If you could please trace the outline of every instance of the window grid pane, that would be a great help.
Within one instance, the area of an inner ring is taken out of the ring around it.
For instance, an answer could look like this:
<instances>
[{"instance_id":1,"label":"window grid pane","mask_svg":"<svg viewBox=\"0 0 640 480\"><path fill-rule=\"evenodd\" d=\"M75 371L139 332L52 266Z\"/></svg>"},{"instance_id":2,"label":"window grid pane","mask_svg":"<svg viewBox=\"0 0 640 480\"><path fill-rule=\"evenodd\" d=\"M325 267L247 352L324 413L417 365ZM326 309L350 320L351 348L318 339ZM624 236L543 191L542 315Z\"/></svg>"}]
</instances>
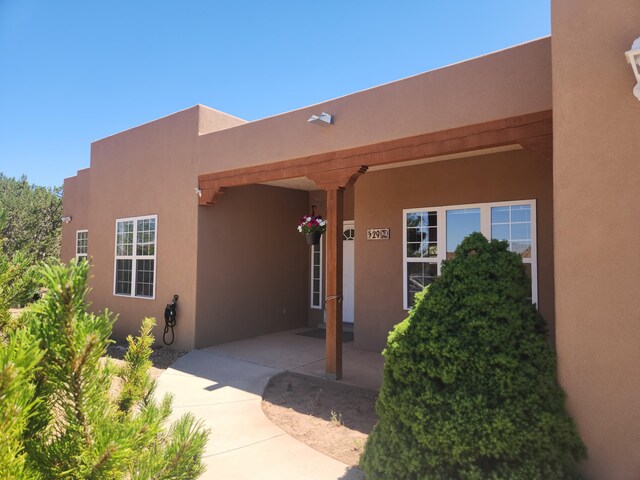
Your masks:
<instances>
[{"instance_id":1,"label":"window grid pane","mask_svg":"<svg viewBox=\"0 0 640 480\"><path fill-rule=\"evenodd\" d=\"M146 255L150 256L154 255L155 245L155 219L143 219L137 221L137 238L136 255Z\"/></svg>"},{"instance_id":2,"label":"window grid pane","mask_svg":"<svg viewBox=\"0 0 640 480\"><path fill-rule=\"evenodd\" d=\"M155 261L151 259L136 260L136 296L153 297L154 263Z\"/></svg>"},{"instance_id":3,"label":"window grid pane","mask_svg":"<svg viewBox=\"0 0 640 480\"><path fill-rule=\"evenodd\" d=\"M116 256L133 256L133 230L134 226L133 221L120 221L117 225L116 243L117 247Z\"/></svg>"},{"instance_id":4,"label":"window grid pane","mask_svg":"<svg viewBox=\"0 0 640 480\"><path fill-rule=\"evenodd\" d=\"M427 208L422 211L404 211L405 229L404 260L405 282L404 301L406 309L412 308L415 295L434 280L442 262L452 257L451 253L461 239L473 231L478 231L488 238L507 241L510 250L519 254L532 283L531 299L534 304L538 302L538 287L537 264L535 252L535 201L523 200L519 202L489 203L476 204L465 206L445 206L433 208L432 212ZM429 251L429 242L439 243L442 248ZM438 229L438 215L443 215L441 225L446 225L446 229ZM430 232L431 227L435 232Z\"/></svg>"},{"instance_id":5,"label":"window grid pane","mask_svg":"<svg viewBox=\"0 0 640 480\"><path fill-rule=\"evenodd\" d=\"M425 211L423 212L412 212L406 214L406 236L407 240L406 249L406 253L407 257L416 258L435 258L438 254L438 245L437 240L438 236L437 219L437 211Z\"/></svg>"},{"instance_id":6,"label":"window grid pane","mask_svg":"<svg viewBox=\"0 0 640 480\"><path fill-rule=\"evenodd\" d=\"M321 308L321 264L322 260L321 249L321 244L316 245L312 245L311 250L312 265L311 274L311 308Z\"/></svg>"},{"instance_id":7,"label":"window grid pane","mask_svg":"<svg viewBox=\"0 0 640 480\"><path fill-rule=\"evenodd\" d=\"M116 261L116 289L115 287L116 294L131 295L132 269L132 260L128 259L120 259Z\"/></svg>"},{"instance_id":8,"label":"window grid pane","mask_svg":"<svg viewBox=\"0 0 640 480\"><path fill-rule=\"evenodd\" d=\"M82 256L86 257L88 250L88 232L84 231L82 232L77 232L77 243L76 241L77 248L76 252L77 256Z\"/></svg>"},{"instance_id":9,"label":"window grid pane","mask_svg":"<svg viewBox=\"0 0 640 480\"><path fill-rule=\"evenodd\" d=\"M531 214L531 209L530 205L510 205L512 206L491 207L491 239L505 240L509 242L509 249L514 252L519 253L523 259L530 259L532 255Z\"/></svg>"}]
</instances>

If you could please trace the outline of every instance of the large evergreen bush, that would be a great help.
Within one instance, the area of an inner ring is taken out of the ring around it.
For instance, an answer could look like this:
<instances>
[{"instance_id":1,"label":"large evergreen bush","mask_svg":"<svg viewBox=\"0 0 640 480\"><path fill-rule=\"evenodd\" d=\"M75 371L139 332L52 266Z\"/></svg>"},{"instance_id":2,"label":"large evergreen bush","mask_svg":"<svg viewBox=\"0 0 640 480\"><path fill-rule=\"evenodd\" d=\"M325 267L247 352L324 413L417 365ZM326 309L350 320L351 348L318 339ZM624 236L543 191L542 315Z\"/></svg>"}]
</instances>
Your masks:
<instances>
[{"instance_id":1,"label":"large evergreen bush","mask_svg":"<svg viewBox=\"0 0 640 480\"><path fill-rule=\"evenodd\" d=\"M201 459L208 433L189 413L170 425L166 425L171 409L171 400L168 396L159 402L154 399L155 382L149 377L153 319L144 319L138 339L130 338L125 367L118 372L123 384L118 395L111 389L116 371L103 361L113 323L107 311L99 315L88 314L86 301L88 266L84 261L77 265L46 267L44 271L48 291L44 298L30 310L28 325L12 332L0 345L0 478L37 480L42 479L148 479L195 479L204 471Z\"/></svg>"},{"instance_id":2,"label":"large evergreen bush","mask_svg":"<svg viewBox=\"0 0 640 480\"><path fill-rule=\"evenodd\" d=\"M443 264L441 276L420 296L409 317L391 331L385 353L384 379L377 405L380 420L368 440L361 462L369 480L385 479L468 480L547 480L580 478L576 471L576 463L587 454L572 421L565 411L565 397L557 383L555 355L539 327L536 311L529 298L530 284L518 255L507 250L506 242L488 241L478 232L465 239L455 252L455 258Z\"/></svg>"}]
</instances>

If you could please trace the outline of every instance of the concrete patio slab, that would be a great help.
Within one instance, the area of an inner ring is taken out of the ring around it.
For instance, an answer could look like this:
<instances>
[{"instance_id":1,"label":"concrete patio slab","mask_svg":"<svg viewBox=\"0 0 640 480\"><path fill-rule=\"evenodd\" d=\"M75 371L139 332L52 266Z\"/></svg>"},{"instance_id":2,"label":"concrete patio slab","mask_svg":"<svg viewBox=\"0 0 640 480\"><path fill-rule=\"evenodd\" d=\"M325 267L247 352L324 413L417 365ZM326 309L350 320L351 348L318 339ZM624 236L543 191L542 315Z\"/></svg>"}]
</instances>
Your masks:
<instances>
[{"instance_id":1,"label":"concrete patio slab","mask_svg":"<svg viewBox=\"0 0 640 480\"><path fill-rule=\"evenodd\" d=\"M272 376L285 370L284 365L294 369L324 360L324 341L294 335L293 341L290 332L284 332L260 342L264 337L190 352L177 361L158 378L157 396L170 392L174 397L174 412L172 417L176 418L189 411L202 420L211 431L203 460L208 468L201 479L212 479L311 480L359 480L365 477L359 469L345 465L295 440L265 417L261 407L262 394L268 381ZM292 345L296 345L294 352L274 353L271 349L278 345L284 350ZM302 354L296 361L296 351Z\"/></svg>"},{"instance_id":2,"label":"concrete patio slab","mask_svg":"<svg viewBox=\"0 0 640 480\"><path fill-rule=\"evenodd\" d=\"M381 354L355 349L345 349L343 352L343 377L339 382L372 390L379 390L381 386L384 360ZM325 362L324 357L320 360L291 370L292 371L323 378L326 376L325 369Z\"/></svg>"},{"instance_id":3,"label":"concrete patio slab","mask_svg":"<svg viewBox=\"0 0 640 480\"><path fill-rule=\"evenodd\" d=\"M254 363L264 366L326 378L325 367L325 340L296 335L311 328L305 327L204 348L200 351L213 353ZM383 357L378 353L355 349L352 342L345 342L343 346L343 377L341 382L367 389L378 390L382 381Z\"/></svg>"},{"instance_id":4,"label":"concrete patio slab","mask_svg":"<svg viewBox=\"0 0 640 480\"><path fill-rule=\"evenodd\" d=\"M280 332L204 348L203 351L214 352L234 358L239 358L244 360L285 370L291 370L325 358L325 340L307 337L296 334L311 329L307 327ZM343 351L347 351L353 348L352 342L343 343Z\"/></svg>"}]
</instances>

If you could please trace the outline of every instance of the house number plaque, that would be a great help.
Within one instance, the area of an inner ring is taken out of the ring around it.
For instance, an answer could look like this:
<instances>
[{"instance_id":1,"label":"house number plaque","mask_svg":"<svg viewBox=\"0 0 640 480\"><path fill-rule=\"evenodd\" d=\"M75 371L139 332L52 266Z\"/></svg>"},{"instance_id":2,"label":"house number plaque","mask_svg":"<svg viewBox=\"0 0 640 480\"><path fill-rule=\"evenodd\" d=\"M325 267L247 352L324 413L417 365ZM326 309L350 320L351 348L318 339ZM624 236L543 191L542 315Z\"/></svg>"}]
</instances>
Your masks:
<instances>
[{"instance_id":1,"label":"house number plaque","mask_svg":"<svg viewBox=\"0 0 640 480\"><path fill-rule=\"evenodd\" d=\"M378 229L367 229L367 240L386 240L390 239L390 229L386 228L380 228Z\"/></svg>"}]
</instances>

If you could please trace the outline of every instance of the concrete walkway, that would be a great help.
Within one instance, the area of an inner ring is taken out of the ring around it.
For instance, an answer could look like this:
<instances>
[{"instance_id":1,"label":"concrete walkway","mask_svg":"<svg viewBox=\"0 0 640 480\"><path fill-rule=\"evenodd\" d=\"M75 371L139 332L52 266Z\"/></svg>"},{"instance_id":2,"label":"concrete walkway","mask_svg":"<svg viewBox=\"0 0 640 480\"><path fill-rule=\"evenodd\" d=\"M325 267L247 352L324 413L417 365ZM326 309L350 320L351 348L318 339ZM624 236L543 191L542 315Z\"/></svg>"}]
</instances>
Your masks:
<instances>
[{"instance_id":1,"label":"concrete walkway","mask_svg":"<svg viewBox=\"0 0 640 480\"><path fill-rule=\"evenodd\" d=\"M296 332L283 332L276 334L190 352L181 358L162 374L158 381L158 394L170 393L174 394L174 416L179 416L188 411L204 421L211 432L204 457L208 469L201 479L320 480L354 480L365 478L359 469L347 466L297 441L265 417L261 407L261 397L269 378L285 370L303 371L321 360L316 358L324 348L324 341L297 336L289 337ZM274 343L287 343L286 356L281 349L274 349ZM370 358L359 358L365 355L360 353L355 356L368 365L372 363ZM291 348L305 353L300 356L292 354ZM365 376L364 384L372 384L372 379Z\"/></svg>"}]
</instances>

